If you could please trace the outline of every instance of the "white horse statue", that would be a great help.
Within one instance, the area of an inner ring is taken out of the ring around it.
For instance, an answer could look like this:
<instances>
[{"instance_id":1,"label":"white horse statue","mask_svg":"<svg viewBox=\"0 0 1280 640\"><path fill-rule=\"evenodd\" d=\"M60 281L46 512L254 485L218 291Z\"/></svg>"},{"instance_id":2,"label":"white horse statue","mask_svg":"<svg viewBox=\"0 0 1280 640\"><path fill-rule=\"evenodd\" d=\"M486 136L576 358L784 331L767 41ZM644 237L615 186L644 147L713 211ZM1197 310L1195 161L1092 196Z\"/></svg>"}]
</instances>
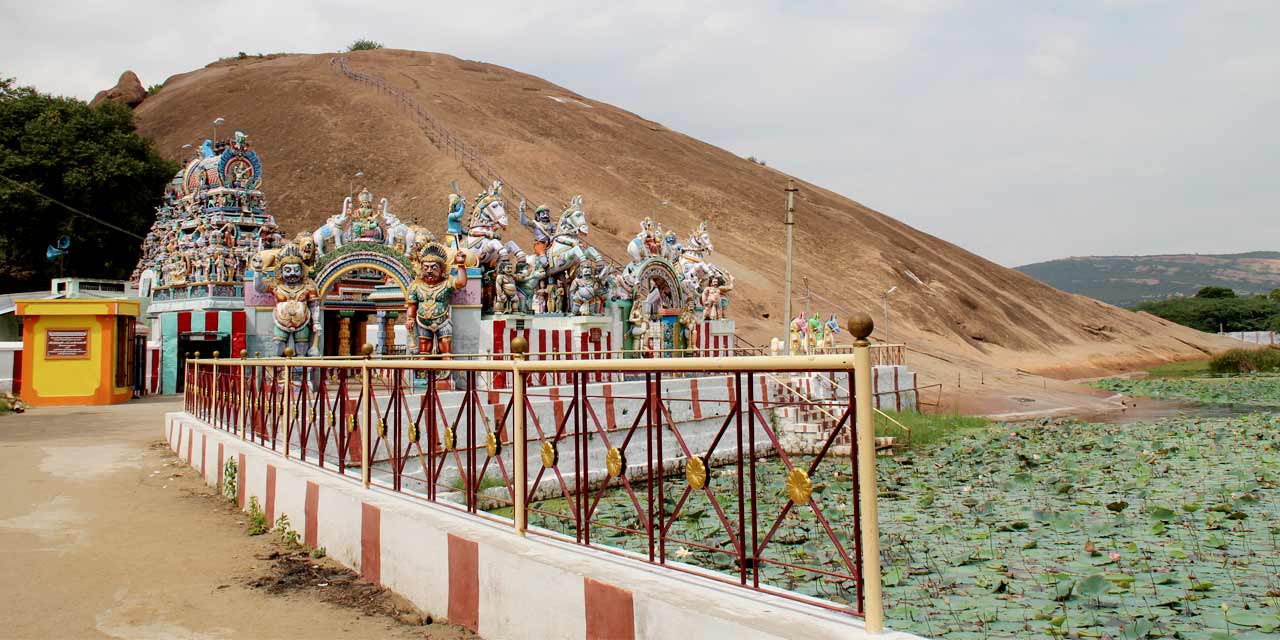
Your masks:
<instances>
[{"instance_id":1,"label":"white horse statue","mask_svg":"<svg viewBox=\"0 0 1280 640\"><path fill-rule=\"evenodd\" d=\"M589 234L589 226L586 221L585 213L582 208L582 195L577 195L572 198L568 207L561 214L545 256L547 262L545 270L546 275L553 275L572 270L577 265L584 261L601 262L603 257L595 248L582 246L579 235Z\"/></svg>"},{"instance_id":2,"label":"white horse statue","mask_svg":"<svg viewBox=\"0 0 1280 640\"><path fill-rule=\"evenodd\" d=\"M523 260L526 254L513 242L509 241L504 244L501 239L501 234L506 228L509 222L504 203L501 197L502 182L494 181L488 192L480 195L473 207L468 223L462 248L477 256L479 264L491 267L511 256L515 256L516 260Z\"/></svg>"},{"instance_id":3,"label":"white horse statue","mask_svg":"<svg viewBox=\"0 0 1280 640\"><path fill-rule=\"evenodd\" d=\"M628 244L627 250L632 262L640 262L651 255L660 252L662 232L661 226L650 217L646 217L641 223L641 230Z\"/></svg>"}]
</instances>

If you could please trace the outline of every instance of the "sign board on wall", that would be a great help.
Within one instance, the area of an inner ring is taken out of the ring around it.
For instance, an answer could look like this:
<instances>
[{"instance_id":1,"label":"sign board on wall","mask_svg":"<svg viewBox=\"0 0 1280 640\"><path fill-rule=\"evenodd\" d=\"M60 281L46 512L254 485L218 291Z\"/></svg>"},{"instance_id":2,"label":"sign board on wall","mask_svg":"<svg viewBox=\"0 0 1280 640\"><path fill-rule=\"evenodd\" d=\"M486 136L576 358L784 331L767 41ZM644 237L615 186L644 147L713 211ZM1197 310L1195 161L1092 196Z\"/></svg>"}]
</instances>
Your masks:
<instances>
[{"instance_id":1,"label":"sign board on wall","mask_svg":"<svg viewBox=\"0 0 1280 640\"><path fill-rule=\"evenodd\" d=\"M86 328L81 328L66 329L46 329L46 341L45 358L50 359L84 359L89 357L89 338L90 330Z\"/></svg>"}]
</instances>

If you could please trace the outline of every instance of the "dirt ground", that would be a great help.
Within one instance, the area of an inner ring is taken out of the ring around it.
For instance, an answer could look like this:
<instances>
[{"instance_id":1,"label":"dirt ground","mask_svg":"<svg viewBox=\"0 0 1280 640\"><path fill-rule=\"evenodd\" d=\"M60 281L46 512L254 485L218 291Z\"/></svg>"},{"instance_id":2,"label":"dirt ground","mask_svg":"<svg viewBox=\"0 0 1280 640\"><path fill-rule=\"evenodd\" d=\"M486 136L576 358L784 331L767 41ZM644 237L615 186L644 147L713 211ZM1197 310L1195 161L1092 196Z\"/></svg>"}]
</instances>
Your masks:
<instances>
[{"instance_id":1,"label":"dirt ground","mask_svg":"<svg viewBox=\"0 0 1280 640\"><path fill-rule=\"evenodd\" d=\"M202 484L196 473L173 457L162 441L162 415L179 407L175 401L149 400L108 408L35 409L21 415L0 416L0 568L0 636L8 638L105 638L210 640L220 638L470 638L469 631L439 623L423 624L423 614L397 596L363 581L331 560L315 560L299 550L284 547L273 535L246 536L246 517Z\"/></svg>"}]
</instances>

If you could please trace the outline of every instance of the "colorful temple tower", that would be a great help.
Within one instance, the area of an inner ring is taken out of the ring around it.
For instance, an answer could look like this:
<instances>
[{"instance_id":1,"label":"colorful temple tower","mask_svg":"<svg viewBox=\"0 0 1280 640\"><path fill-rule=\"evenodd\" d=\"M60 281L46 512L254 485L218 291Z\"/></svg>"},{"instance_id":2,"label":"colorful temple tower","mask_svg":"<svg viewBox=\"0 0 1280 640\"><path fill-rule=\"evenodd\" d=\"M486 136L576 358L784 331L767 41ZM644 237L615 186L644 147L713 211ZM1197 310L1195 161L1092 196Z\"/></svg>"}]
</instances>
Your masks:
<instances>
[{"instance_id":1,"label":"colorful temple tower","mask_svg":"<svg viewBox=\"0 0 1280 640\"><path fill-rule=\"evenodd\" d=\"M263 165L243 132L236 132L231 139L215 143L206 139L199 151L165 188L163 204L157 208L155 221L143 244L142 254L132 280L138 284L140 295L151 299L148 309L153 344L158 342L159 352L150 374L161 380L156 391L169 394L181 389L186 354L197 352L207 356L217 350L224 357L261 348L253 339L252 318L246 312L245 273L252 255L279 247L284 243L261 190Z\"/></svg>"}]
</instances>

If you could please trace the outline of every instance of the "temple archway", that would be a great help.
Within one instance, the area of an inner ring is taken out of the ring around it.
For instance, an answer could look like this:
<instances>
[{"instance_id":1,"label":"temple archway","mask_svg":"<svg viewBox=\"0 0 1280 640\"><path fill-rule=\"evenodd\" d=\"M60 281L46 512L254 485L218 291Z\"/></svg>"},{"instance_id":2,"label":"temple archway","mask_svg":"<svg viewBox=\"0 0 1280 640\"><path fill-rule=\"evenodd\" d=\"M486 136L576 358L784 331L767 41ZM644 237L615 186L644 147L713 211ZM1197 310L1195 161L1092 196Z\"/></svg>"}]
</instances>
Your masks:
<instances>
[{"instance_id":1,"label":"temple archway","mask_svg":"<svg viewBox=\"0 0 1280 640\"><path fill-rule=\"evenodd\" d=\"M407 339L403 325L406 292L414 276L400 260L374 251L354 251L334 258L322 264L315 278L321 299L320 306L325 329L324 350L325 355L349 356L358 354L361 346L367 342L373 345L377 354L402 355Z\"/></svg>"}]
</instances>

